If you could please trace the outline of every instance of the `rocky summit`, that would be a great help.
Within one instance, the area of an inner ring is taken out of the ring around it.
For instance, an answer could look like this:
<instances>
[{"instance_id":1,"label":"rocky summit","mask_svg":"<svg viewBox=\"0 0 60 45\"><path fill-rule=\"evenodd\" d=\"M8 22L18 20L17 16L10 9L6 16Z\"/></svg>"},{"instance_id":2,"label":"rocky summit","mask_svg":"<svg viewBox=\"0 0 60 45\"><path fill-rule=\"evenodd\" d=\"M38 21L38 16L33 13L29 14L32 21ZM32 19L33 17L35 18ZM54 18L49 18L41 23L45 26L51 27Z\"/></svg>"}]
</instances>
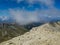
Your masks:
<instances>
[{"instance_id":1,"label":"rocky summit","mask_svg":"<svg viewBox=\"0 0 60 45\"><path fill-rule=\"evenodd\" d=\"M51 23L47 23L41 26L37 27L36 27L32 29L28 32L20 36L14 38L10 40L0 43L0 45L60 45L60 22L55 22Z\"/></svg>"}]
</instances>

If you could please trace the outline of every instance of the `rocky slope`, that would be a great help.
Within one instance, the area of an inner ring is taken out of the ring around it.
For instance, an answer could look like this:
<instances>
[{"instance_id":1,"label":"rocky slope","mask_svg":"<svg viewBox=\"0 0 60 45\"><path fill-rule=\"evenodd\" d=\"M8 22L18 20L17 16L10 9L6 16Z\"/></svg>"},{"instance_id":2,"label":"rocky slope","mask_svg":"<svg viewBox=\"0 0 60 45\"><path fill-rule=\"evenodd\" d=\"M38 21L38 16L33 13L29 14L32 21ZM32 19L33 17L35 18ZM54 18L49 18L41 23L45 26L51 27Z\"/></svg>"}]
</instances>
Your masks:
<instances>
[{"instance_id":1,"label":"rocky slope","mask_svg":"<svg viewBox=\"0 0 60 45\"><path fill-rule=\"evenodd\" d=\"M0 23L0 44L2 42L13 38L23 34L28 31L28 30L22 27L15 24L10 24L4 23Z\"/></svg>"},{"instance_id":2,"label":"rocky slope","mask_svg":"<svg viewBox=\"0 0 60 45\"><path fill-rule=\"evenodd\" d=\"M0 45L60 45L60 22L56 22L54 23L48 23L38 27L36 27L32 29L31 30L31 31L26 33L23 35L19 36L7 41L0 43Z\"/></svg>"}]
</instances>

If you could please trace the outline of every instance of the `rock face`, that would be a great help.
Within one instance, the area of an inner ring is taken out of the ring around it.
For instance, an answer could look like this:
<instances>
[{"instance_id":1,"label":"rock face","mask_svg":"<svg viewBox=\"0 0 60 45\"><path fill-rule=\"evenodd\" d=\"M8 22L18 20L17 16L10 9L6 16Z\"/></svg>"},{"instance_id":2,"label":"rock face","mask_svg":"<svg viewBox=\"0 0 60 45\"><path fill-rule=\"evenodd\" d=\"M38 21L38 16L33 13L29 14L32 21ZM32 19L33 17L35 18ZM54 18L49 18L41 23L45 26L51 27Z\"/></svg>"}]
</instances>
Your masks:
<instances>
[{"instance_id":1,"label":"rock face","mask_svg":"<svg viewBox=\"0 0 60 45\"><path fill-rule=\"evenodd\" d=\"M31 31L26 33L23 35L19 36L7 41L0 43L0 45L60 45L60 22L55 22L57 23L48 23L38 27L31 29Z\"/></svg>"}]
</instances>

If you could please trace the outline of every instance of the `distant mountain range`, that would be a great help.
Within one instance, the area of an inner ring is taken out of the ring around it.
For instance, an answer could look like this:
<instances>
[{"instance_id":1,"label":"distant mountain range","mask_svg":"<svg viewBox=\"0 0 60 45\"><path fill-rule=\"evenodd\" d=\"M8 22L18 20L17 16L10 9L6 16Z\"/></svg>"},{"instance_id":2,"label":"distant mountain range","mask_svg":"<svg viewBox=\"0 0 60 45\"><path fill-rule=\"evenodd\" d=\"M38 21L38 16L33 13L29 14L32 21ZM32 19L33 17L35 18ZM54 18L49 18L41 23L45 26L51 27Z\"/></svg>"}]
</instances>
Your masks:
<instances>
[{"instance_id":1,"label":"distant mountain range","mask_svg":"<svg viewBox=\"0 0 60 45\"><path fill-rule=\"evenodd\" d=\"M26 25L20 25L20 26L22 26L29 30L32 29L33 27L36 27L41 25L47 23L47 22L57 22L57 21L60 21L60 19L53 19L51 20L49 19L50 20L45 22L44 21L41 23L41 22L33 22ZM5 20L3 21L0 19L0 23L9 23L10 25L11 23L16 23L17 24L13 19L8 19L8 20ZM19 25L19 24L18 25Z\"/></svg>"},{"instance_id":2,"label":"distant mountain range","mask_svg":"<svg viewBox=\"0 0 60 45\"><path fill-rule=\"evenodd\" d=\"M25 25L22 26L26 28L29 30L33 28L34 27L40 26L41 25L45 23L35 22L37 23L32 23Z\"/></svg>"},{"instance_id":3,"label":"distant mountain range","mask_svg":"<svg viewBox=\"0 0 60 45\"><path fill-rule=\"evenodd\" d=\"M30 31L25 28L19 25L15 24L9 24L11 23L7 24L9 23L0 23L0 42L2 42L10 39L14 37L19 36L23 34L28 31Z\"/></svg>"},{"instance_id":4,"label":"distant mountain range","mask_svg":"<svg viewBox=\"0 0 60 45\"><path fill-rule=\"evenodd\" d=\"M41 26L40 26L33 28L28 32L20 36L14 38L10 40L0 43L0 45L60 45L60 22L50 22L52 23L47 23Z\"/></svg>"}]
</instances>

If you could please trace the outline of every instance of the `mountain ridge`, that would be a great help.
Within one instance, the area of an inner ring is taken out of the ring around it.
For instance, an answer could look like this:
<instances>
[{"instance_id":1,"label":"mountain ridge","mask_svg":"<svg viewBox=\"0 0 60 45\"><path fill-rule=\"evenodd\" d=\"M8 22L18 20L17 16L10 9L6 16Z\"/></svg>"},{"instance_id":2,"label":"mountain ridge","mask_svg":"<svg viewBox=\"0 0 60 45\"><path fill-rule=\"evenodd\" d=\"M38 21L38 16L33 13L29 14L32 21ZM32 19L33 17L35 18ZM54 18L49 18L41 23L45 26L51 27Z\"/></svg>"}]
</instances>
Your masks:
<instances>
[{"instance_id":1,"label":"mountain ridge","mask_svg":"<svg viewBox=\"0 0 60 45\"><path fill-rule=\"evenodd\" d=\"M23 35L19 36L7 41L0 43L0 45L60 45L60 22L54 22L52 23L47 23L41 26L40 26L33 28L28 32Z\"/></svg>"},{"instance_id":2,"label":"mountain ridge","mask_svg":"<svg viewBox=\"0 0 60 45\"><path fill-rule=\"evenodd\" d=\"M13 38L21 35L28 31L28 30L23 27L20 26L15 24L4 23L0 23L0 42L2 42Z\"/></svg>"}]
</instances>

